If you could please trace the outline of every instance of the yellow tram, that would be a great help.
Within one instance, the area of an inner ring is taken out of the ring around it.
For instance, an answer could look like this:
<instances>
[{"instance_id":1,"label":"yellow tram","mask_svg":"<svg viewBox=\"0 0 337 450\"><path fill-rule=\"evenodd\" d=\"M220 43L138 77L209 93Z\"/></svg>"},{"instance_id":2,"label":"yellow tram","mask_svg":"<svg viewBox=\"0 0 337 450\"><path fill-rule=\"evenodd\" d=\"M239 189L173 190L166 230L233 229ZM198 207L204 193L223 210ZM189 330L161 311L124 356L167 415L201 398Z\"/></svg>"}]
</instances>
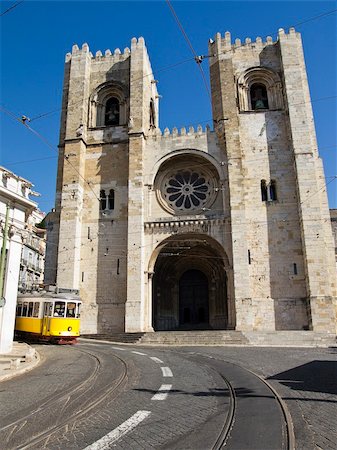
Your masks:
<instances>
[{"instance_id":1,"label":"yellow tram","mask_svg":"<svg viewBox=\"0 0 337 450\"><path fill-rule=\"evenodd\" d=\"M18 298L16 313L15 332L18 337L27 338L37 338L41 340L62 344L71 344L76 343L76 339L80 334L80 309L81 301L76 299L63 297L59 298L50 298L45 296L40 298L37 296L25 296L23 295Z\"/></svg>"}]
</instances>

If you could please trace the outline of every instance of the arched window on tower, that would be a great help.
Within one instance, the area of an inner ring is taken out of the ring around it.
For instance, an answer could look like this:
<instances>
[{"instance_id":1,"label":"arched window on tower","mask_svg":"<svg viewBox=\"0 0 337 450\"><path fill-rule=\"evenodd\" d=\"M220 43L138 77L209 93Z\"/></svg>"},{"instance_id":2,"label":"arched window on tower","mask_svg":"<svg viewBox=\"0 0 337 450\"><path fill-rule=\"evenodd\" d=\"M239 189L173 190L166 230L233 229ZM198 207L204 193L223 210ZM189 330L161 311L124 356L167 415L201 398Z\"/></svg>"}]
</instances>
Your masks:
<instances>
[{"instance_id":1,"label":"arched window on tower","mask_svg":"<svg viewBox=\"0 0 337 450\"><path fill-rule=\"evenodd\" d=\"M153 99L151 99L150 104L150 128L155 128L155 110L154 103Z\"/></svg>"},{"instance_id":2,"label":"arched window on tower","mask_svg":"<svg viewBox=\"0 0 337 450\"><path fill-rule=\"evenodd\" d=\"M268 199L268 194L266 180L261 180L261 197L262 201L267 201Z\"/></svg>"},{"instance_id":3,"label":"arched window on tower","mask_svg":"<svg viewBox=\"0 0 337 450\"><path fill-rule=\"evenodd\" d=\"M100 210L103 211L106 209L106 194L105 190L101 190L100 193Z\"/></svg>"},{"instance_id":4,"label":"arched window on tower","mask_svg":"<svg viewBox=\"0 0 337 450\"><path fill-rule=\"evenodd\" d=\"M114 210L115 200L115 191L112 189L110 189L108 197L108 209L110 210Z\"/></svg>"},{"instance_id":5,"label":"arched window on tower","mask_svg":"<svg viewBox=\"0 0 337 450\"><path fill-rule=\"evenodd\" d=\"M114 189L103 189L101 190L100 191L100 211L113 211L115 207L115 193Z\"/></svg>"},{"instance_id":6,"label":"arched window on tower","mask_svg":"<svg viewBox=\"0 0 337 450\"><path fill-rule=\"evenodd\" d=\"M266 86L264 84L260 83L255 83L251 86L250 91L250 95L252 111L253 110L269 109L268 103L268 99Z\"/></svg>"},{"instance_id":7,"label":"arched window on tower","mask_svg":"<svg viewBox=\"0 0 337 450\"><path fill-rule=\"evenodd\" d=\"M107 101L105 105L105 116L104 124L107 126L119 125L120 110L120 106L119 101L116 97L112 97L107 100Z\"/></svg>"},{"instance_id":8,"label":"arched window on tower","mask_svg":"<svg viewBox=\"0 0 337 450\"><path fill-rule=\"evenodd\" d=\"M271 180L270 182L269 189L269 200L272 201L276 201L277 199L276 182L275 180Z\"/></svg>"}]
</instances>

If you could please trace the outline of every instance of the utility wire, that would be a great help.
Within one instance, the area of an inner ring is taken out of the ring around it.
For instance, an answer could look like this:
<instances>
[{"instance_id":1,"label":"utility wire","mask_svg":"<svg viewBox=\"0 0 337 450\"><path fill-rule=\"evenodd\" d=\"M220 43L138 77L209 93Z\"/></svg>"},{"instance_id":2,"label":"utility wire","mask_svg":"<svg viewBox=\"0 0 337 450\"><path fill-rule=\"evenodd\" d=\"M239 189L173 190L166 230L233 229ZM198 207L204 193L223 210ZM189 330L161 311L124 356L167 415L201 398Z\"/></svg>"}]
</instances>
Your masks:
<instances>
[{"instance_id":1,"label":"utility wire","mask_svg":"<svg viewBox=\"0 0 337 450\"><path fill-rule=\"evenodd\" d=\"M195 51L176 14L172 6L168 0L167 1L168 5L177 21L178 24L194 56L193 58L189 58L187 59L156 70L138 79L133 81L137 81L151 75L154 75L154 72L158 73L163 72L182 64L192 61L201 62L203 59L211 57L218 56L217 54L207 55L198 56ZM57 108L45 113L40 114L31 118L31 122L55 113L59 111L66 110L70 106L75 106L78 102L76 102L71 105L69 105L65 108ZM294 27L299 26L310 21L315 20L334 13L337 11L336 9L314 16L296 24L292 25ZM207 82L206 83L205 75L201 67L200 63L198 63L199 68L200 67L209 97L211 97L210 94ZM248 44L243 43L236 48L244 47ZM277 31L272 31L274 32L267 34L270 35L277 34ZM227 50L221 53L226 53L232 50ZM264 35L265 38L268 35ZM82 101L81 99L78 103Z\"/></svg>"},{"instance_id":2,"label":"utility wire","mask_svg":"<svg viewBox=\"0 0 337 450\"><path fill-rule=\"evenodd\" d=\"M25 1L23 0L16 2L15 4L10 7L2 13L0 14L0 18L1 17L19 5Z\"/></svg>"},{"instance_id":3,"label":"utility wire","mask_svg":"<svg viewBox=\"0 0 337 450\"><path fill-rule=\"evenodd\" d=\"M194 58L189 58L181 61L179 61L170 65L160 68L150 73L136 79L132 82L136 82L149 76L151 76L155 74L156 73L160 73L171 69L178 66L194 60ZM82 102L82 99L78 101L66 106L65 108L57 108L47 112L43 113L40 114L31 118L30 121L31 122L55 113L59 111L67 110L70 107L72 107Z\"/></svg>"},{"instance_id":4,"label":"utility wire","mask_svg":"<svg viewBox=\"0 0 337 450\"><path fill-rule=\"evenodd\" d=\"M2 106L0 106L1 110L7 114L8 116L13 118L17 121L22 123L27 129L35 135L50 148L58 153L58 151L46 138L31 127L28 125L25 116L21 120L16 117L15 116L12 112L6 109ZM90 182L87 181L74 166L65 155L64 158L73 169L86 184L87 184L97 200L100 201L95 192L91 186Z\"/></svg>"},{"instance_id":5,"label":"utility wire","mask_svg":"<svg viewBox=\"0 0 337 450\"><path fill-rule=\"evenodd\" d=\"M302 21L294 24L293 27L297 27L314 20L316 20L323 17L333 14L337 12L337 9L333 9L335 10L331 10L309 18Z\"/></svg>"},{"instance_id":6,"label":"utility wire","mask_svg":"<svg viewBox=\"0 0 337 450\"><path fill-rule=\"evenodd\" d=\"M206 78L205 74L201 65L203 58L197 55L180 21L170 1L171 0L166 0L167 5L168 5L177 24L183 35L183 36L187 43L192 53L201 73L206 90L209 98L210 102L212 102L211 95Z\"/></svg>"}]
</instances>

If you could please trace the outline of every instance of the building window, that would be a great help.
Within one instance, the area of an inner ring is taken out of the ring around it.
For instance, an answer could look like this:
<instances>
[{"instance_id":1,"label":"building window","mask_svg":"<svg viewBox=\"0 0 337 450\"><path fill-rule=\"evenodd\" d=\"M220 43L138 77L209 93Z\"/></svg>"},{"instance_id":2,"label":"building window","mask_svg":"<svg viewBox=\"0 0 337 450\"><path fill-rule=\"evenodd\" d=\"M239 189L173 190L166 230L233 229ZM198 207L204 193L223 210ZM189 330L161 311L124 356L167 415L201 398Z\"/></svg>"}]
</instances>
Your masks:
<instances>
[{"instance_id":1,"label":"building window","mask_svg":"<svg viewBox=\"0 0 337 450\"><path fill-rule=\"evenodd\" d=\"M271 180L270 184L269 185L269 200L272 201L276 201L277 199L276 182L275 180Z\"/></svg>"},{"instance_id":2,"label":"building window","mask_svg":"<svg viewBox=\"0 0 337 450\"><path fill-rule=\"evenodd\" d=\"M265 201L272 202L277 200L277 198L276 181L272 179L268 185L265 180L261 180L261 185L260 183L261 189L261 197L262 201Z\"/></svg>"},{"instance_id":3,"label":"building window","mask_svg":"<svg viewBox=\"0 0 337 450\"><path fill-rule=\"evenodd\" d=\"M211 190L211 185L209 181L203 173L186 170L187 171L179 171L168 179L165 185L164 192L164 196L172 207L177 210L192 210L202 208L207 202L210 196Z\"/></svg>"},{"instance_id":4,"label":"building window","mask_svg":"<svg viewBox=\"0 0 337 450\"><path fill-rule=\"evenodd\" d=\"M261 180L261 197L262 201L267 201L268 199L268 195L267 184L265 180Z\"/></svg>"},{"instance_id":5,"label":"building window","mask_svg":"<svg viewBox=\"0 0 337 450\"><path fill-rule=\"evenodd\" d=\"M278 110L283 108L283 97L281 80L278 74L269 68L260 66L256 67L253 67L247 70L240 75L237 80L238 96L239 110L243 112L245 111L249 112L269 109L270 110Z\"/></svg>"},{"instance_id":6,"label":"building window","mask_svg":"<svg viewBox=\"0 0 337 450\"><path fill-rule=\"evenodd\" d=\"M155 111L154 102L151 98L150 105L150 128L155 128Z\"/></svg>"},{"instance_id":7,"label":"building window","mask_svg":"<svg viewBox=\"0 0 337 450\"><path fill-rule=\"evenodd\" d=\"M105 105L105 119L104 124L107 126L119 125L120 107L118 99L114 97L110 97L107 101Z\"/></svg>"},{"instance_id":8,"label":"building window","mask_svg":"<svg viewBox=\"0 0 337 450\"><path fill-rule=\"evenodd\" d=\"M100 191L100 210L103 211L110 211L114 210L115 206L115 191L112 189L108 190L108 191L104 189Z\"/></svg>"},{"instance_id":9,"label":"building window","mask_svg":"<svg viewBox=\"0 0 337 450\"><path fill-rule=\"evenodd\" d=\"M101 190L100 193L100 210L103 210L103 212L106 208L106 195L105 190Z\"/></svg>"},{"instance_id":10,"label":"building window","mask_svg":"<svg viewBox=\"0 0 337 450\"><path fill-rule=\"evenodd\" d=\"M116 81L111 82L106 82L98 86L90 95L89 108L89 128L98 127L111 126L126 125L127 121L127 117L129 117L129 101L128 97L129 95L127 87Z\"/></svg>"},{"instance_id":11,"label":"building window","mask_svg":"<svg viewBox=\"0 0 337 450\"><path fill-rule=\"evenodd\" d=\"M114 210L115 194L114 190L112 189L109 190L108 201L108 209L110 210Z\"/></svg>"},{"instance_id":12,"label":"building window","mask_svg":"<svg viewBox=\"0 0 337 450\"><path fill-rule=\"evenodd\" d=\"M268 109L268 99L266 86L260 83L255 83L251 86L250 90L250 94L252 110L255 110Z\"/></svg>"}]
</instances>

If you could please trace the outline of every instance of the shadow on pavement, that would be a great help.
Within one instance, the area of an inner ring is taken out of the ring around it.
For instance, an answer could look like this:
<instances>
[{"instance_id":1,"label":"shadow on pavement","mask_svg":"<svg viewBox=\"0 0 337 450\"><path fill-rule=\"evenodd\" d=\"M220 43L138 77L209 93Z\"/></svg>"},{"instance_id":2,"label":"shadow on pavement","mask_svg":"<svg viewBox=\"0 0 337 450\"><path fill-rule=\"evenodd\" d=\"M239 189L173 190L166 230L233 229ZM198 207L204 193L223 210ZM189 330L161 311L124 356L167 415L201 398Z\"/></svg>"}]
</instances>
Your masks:
<instances>
[{"instance_id":1,"label":"shadow on pavement","mask_svg":"<svg viewBox=\"0 0 337 450\"><path fill-rule=\"evenodd\" d=\"M311 362L283 372L274 375L267 378L267 380L275 380L293 390L302 391L307 391L332 394L337 394L337 361L318 361L316 360Z\"/></svg>"}]
</instances>

